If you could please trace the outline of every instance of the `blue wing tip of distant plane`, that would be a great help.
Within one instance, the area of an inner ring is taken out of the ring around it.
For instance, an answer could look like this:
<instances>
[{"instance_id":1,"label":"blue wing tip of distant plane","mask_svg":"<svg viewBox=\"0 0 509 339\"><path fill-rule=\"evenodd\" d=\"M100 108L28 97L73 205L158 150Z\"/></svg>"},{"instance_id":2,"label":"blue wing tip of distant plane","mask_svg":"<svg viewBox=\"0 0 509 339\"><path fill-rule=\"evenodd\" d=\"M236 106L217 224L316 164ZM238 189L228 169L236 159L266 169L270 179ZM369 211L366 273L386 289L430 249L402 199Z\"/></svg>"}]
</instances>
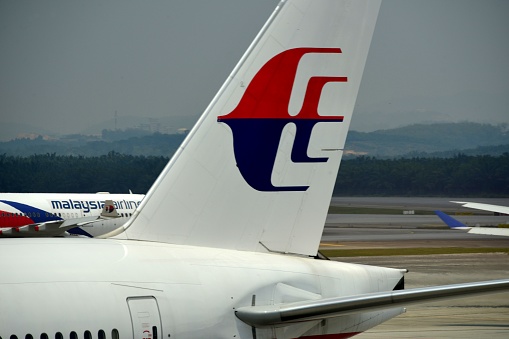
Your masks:
<instances>
[{"instance_id":1,"label":"blue wing tip of distant plane","mask_svg":"<svg viewBox=\"0 0 509 339\"><path fill-rule=\"evenodd\" d=\"M439 210L436 210L435 213L449 228L456 228L463 227L467 227L465 224L454 218Z\"/></svg>"}]
</instances>

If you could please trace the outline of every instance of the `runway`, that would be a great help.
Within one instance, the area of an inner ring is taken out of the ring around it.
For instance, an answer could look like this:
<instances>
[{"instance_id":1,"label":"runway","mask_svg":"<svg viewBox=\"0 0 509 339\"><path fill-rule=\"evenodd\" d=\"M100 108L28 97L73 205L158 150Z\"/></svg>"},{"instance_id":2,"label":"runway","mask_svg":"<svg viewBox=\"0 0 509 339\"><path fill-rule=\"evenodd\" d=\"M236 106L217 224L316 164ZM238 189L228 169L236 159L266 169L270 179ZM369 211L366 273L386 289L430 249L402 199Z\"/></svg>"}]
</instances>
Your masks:
<instances>
[{"instance_id":1,"label":"runway","mask_svg":"<svg viewBox=\"0 0 509 339\"><path fill-rule=\"evenodd\" d=\"M371 227L382 226L385 228L394 228L398 227L411 228L423 227L428 228L446 228L446 225L435 215L397 215L375 214L328 214L326 221L326 225L340 227ZM509 223L509 216L467 215L452 216L468 226L494 226Z\"/></svg>"},{"instance_id":2,"label":"runway","mask_svg":"<svg viewBox=\"0 0 509 339\"><path fill-rule=\"evenodd\" d=\"M457 204L450 202L451 201L461 201L476 202L496 205L509 206L509 198L473 198L451 197L332 197L331 204L333 206L352 207L387 208L418 209L432 211L438 209L446 211L456 211L473 212L477 210L464 208ZM478 211L475 213L484 213L479 211Z\"/></svg>"},{"instance_id":3,"label":"runway","mask_svg":"<svg viewBox=\"0 0 509 339\"><path fill-rule=\"evenodd\" d=\"M501 339L509 337L509 292L430 303L408 307L407 312L356 337L360 339L393 338L479 338ZM341 258L340 261L389 267L410 269L405 278L406 288L414 288L476 281L509 278L509 262L507 254L491 253L489 254L470 254L411 256L371 257Z\"/></svg>"},{"instance_id":4,"label":"runway","mask_svg":"<svg viewBox=\"0 0 509 339\"><path fill-rule=\"evenodd\" d=\"M398 248L421 247L463 247L474 248L478 247L509 248L509 237L472 234L459 230L422 228L407 228L403 227L399 228L367 227L356 227L352 228L340 227L327 227L326 225L322 237L322 248L336 247L340 245L344 249L365 248Z\"/></svg>"},{"instance_id":5,"label":"runway","mask_svg":"<svg viewBox=\"0 0 509 339\"><path fill-rule=\"evenodd\" d=\"M350 249L434 247L493 248L509 248L509 237L468 234L462 231L449 230L441 224L436 216L407 216L419 218L399 218L398 214L381 217L370 215L329 215L323 235L321 248ZM408 307L407 312L356 337L361 339L378 338L485 338L496 339L509 338L509 292L481 296L450 300ZM409 269L405 279L406 288L412 288L488 280L509 278L509 259L507 253L475 253L471 254L372 256L330 258L338 261L380 266ZM332 202L338 204L347 202L350 204L393 207L404 203L420 209L443 209L449 203L447 199L438 202L433 198L402 199L394 198L389 201L385 198L343 198ZM503 201L489 201L488 203L509 205ZM430 217L436 219L432 222L419 217ZM481 199L471 199L471 201L486 202ZM506 221L509 217L498 217Z\"/></svg>"}]
</instances>

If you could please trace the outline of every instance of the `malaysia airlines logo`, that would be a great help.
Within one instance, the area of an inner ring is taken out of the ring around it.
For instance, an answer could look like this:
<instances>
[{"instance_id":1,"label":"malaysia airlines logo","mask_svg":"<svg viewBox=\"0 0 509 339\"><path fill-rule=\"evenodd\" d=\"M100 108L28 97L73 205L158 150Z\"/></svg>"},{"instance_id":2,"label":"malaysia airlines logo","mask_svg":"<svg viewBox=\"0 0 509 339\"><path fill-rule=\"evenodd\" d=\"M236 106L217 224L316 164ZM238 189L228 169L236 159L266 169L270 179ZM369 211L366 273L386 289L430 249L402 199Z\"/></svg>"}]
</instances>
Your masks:
<instances>
[{"instance_id":1,"label":"malaysia airlines logo","mask_svg":"<svg viewBox=\"0 0 509 339\"><path fill-rule=\"evenodd\" d=\"M341 53L340 48L297 48L284 51L270 59L258 72L251 81L236 108L228 114L218 117L218 121L226 124L232 129L235 159L240 172L246 182L253 188L259 191L271 192L276 191L306 191L310 186L276 186L272 184L271 178L282 132L287 123L294 123L296 127L296 133L290 160L295 163L308 163L327 162L329 157L322 157L312 158L307 155L307 151L313 127L320 122L343 122L343 116L318 116L318 106L323 87L329 82L347 82L347 77L337 77L317 76L309 78L301 110L297 115L291 116L288 111L291 94L299 62L306 53Z\"/></svg>"}]
</instances>

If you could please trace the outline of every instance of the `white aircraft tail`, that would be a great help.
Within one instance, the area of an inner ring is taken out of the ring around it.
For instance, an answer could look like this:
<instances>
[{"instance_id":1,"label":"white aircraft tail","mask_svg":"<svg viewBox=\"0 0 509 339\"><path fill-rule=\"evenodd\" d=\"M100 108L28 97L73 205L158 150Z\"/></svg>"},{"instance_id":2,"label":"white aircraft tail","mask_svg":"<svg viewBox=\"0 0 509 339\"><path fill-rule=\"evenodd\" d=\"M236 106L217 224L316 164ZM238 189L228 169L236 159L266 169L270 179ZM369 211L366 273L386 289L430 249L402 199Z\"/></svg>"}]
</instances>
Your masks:
<instances>
[{"instance_id":1,"label":"white aircraft tail","mask_svg":"<svg viewBox=\"0 0 509 339\"><path fill-rule=\"evenodd\" d=\"M251 251L266 251L316 255L327 212L379 8L379 1L301 1L281 2L178 150L153 185L125 229L122 238Z\"/></svg>"},{"instance_id":2,"label":"white aircraft tail","mask_svg":"<svg viewBox=\"0 0 509 339\"><path fill-rule=\"evenodd\" d=\"M101 212L100 216L106 218L116 218L120 217L115 207L113 200L107 199L105 202Z\"/></svg>"}]
</instances>

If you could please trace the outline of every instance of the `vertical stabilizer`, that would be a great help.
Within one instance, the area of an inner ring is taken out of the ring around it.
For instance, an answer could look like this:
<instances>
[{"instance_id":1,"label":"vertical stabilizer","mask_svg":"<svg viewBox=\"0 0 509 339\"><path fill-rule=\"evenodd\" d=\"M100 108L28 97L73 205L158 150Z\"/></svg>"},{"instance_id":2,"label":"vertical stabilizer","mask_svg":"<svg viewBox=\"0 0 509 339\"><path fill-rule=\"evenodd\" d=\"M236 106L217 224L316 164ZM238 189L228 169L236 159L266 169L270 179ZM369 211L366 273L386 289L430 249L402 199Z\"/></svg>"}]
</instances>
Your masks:
<instances>
[{"instance_id":1,"label":"vertical stabilizer","mask_svg":"<svg viewBox=\"0 0 509 339\"><path fill-rule=\"evenodd\" d=\"M105 202L100 215L101 217L110 218L116 218L120 216L117 211L114 204L113 200L107 199Z\"/></svg>"},{"instance_id":2,"label":"vertical stabilizer","mask_svg":"<svg viewBox=\"0 0 509 339\"><path fill-rule=\"evenodd\" d=\"M149 191L121 237L132 239L252 251L268 251L316 255L327 212L379 8L379 1L298 0L281 2L178 150Z\"/></svg>"}]
</instances>

